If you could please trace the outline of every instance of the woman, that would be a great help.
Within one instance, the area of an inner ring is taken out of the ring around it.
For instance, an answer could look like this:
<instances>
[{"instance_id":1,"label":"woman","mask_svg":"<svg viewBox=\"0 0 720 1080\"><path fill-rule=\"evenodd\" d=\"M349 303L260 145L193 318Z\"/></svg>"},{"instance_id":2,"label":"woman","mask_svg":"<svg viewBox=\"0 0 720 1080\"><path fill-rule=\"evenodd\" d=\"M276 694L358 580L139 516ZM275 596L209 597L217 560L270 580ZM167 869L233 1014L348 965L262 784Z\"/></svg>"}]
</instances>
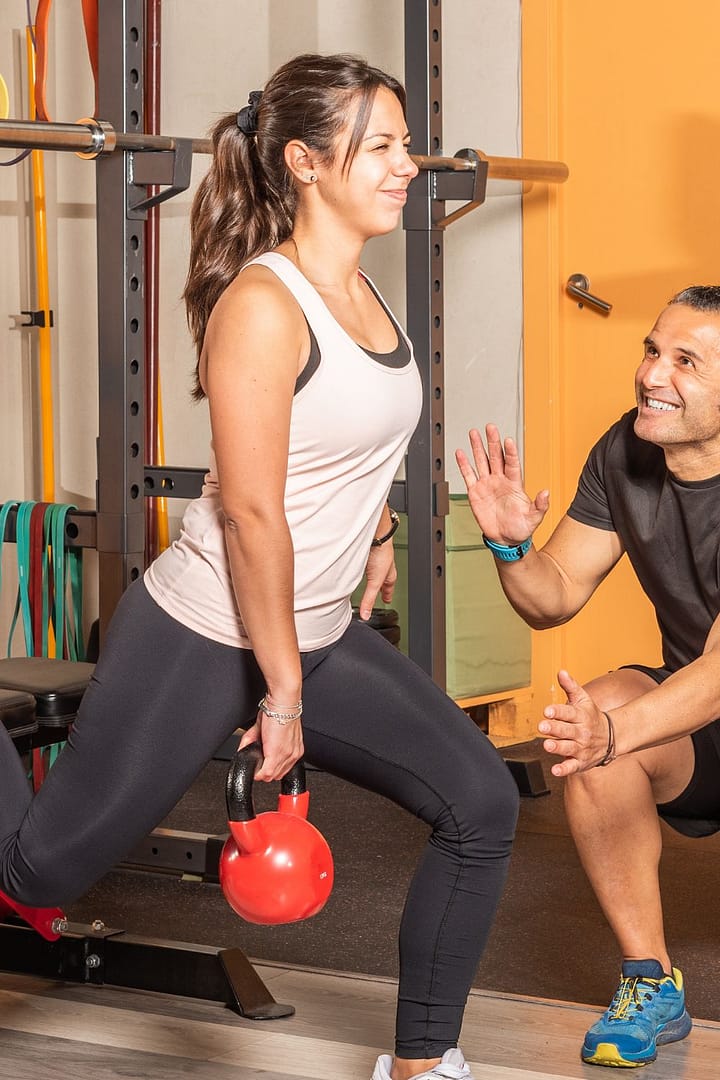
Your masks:
<instances>
[{"instance_id":1,"label":"woman","mask_svg":"<svg viewBox=\"0 0 720 1080\"><path fill-rule=\"evenodd\" d=\"M373 1080L472 1076L457 1045L467 995L504 882L517 809L517 794L507 769L486 738L429 677L361 621L351 621L350 595L365 573L361 613L366 620L378 594L390 601L396 576L392 538L397 518L385 501L420 411L420 383L408 340L359 265L364 242L395 228L416 168L408 153L404 90L395 80L352 56L300 56L283 66L238 114L221 118L214 130L214 158L193 207L191 260L185 295L191 329L199 351L195 396L209 401L214 456L202 495L187 511L180 538L122 598L67 748L32 803L14 751L2 744L6 782L0 787L0 885L16 900L31 904L63 903L79 895L167 814L215 750L239 725L248 727L240 745L260 740L265 758L258 779L279 779L303 753L316 766L393 799L431 825L432 834L409 891L400 932L400 975L395 1055L378 1058Z\"/></svg>"}]
</instances>

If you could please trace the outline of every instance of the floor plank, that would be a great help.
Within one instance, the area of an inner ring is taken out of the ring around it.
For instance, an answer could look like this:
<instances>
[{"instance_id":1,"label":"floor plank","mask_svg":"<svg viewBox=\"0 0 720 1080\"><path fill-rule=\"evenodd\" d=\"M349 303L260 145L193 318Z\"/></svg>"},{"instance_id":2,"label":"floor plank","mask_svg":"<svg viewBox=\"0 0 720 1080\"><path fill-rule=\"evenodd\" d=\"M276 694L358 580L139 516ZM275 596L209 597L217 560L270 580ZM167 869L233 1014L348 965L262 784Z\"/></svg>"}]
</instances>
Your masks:
<instances>
[{"instance_id":1,"label":"floor plank","mask_svg":"<svg viewBox=\"0 0 720 1080\"><path fill-rule=\"evenodd\" d=\"M106 1080L117 1078L223 1080L369 1080L376 1054L389 1049L392 1036L395 988L392 980L260 965L257 970L279 1000L291 1001L298 1008L295 1017L263 1023L247 1021L217 1004L127 990L65 984L18 975L0 974L0 1080L75 1080L79 1077ZM474 991L468 1005L461 1044L478 1080L600 1080L604 1074L579 1062L579 1046L584 1031L597 1015L596 1010L579 1005ZM643 1080L717 1080L720 1049L720 1024L699 1021L687 1041L662 1048L658 1061L643 1069Z\"/></svg>"}]
</instances>

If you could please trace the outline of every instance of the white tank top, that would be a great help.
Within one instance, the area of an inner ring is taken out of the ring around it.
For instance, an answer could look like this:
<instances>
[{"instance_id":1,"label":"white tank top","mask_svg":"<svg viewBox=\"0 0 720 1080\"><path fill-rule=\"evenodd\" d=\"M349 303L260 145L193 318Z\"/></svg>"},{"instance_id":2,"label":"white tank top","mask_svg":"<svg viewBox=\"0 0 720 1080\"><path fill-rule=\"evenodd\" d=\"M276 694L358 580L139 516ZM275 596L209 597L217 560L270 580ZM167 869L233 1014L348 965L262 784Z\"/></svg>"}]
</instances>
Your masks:
<instances>
[{"instance_id":1,"label":"white tank top","mask_svg":"<svg viewBox=\"0 0 720 1080\"><path fill-rule=\"evenodd\" d=\"M399 368L376 360L353 341L333 317L315 289L287 257L272 251L252 261L272 269L297 300L317 341L320 355L318 367L293 398L284 507L294 548L295 623L301 652L329 645L340 637L351 620L350 595L363 577L371 542L390 488L421 412L421 381L408 343L408 362ZM157 603L175 619L204 636L232 646L251 648L234 593L226 549L220 492L213 457L200 498L188 505L179 537L145 572L146 586ZM401 340L408 340L388 310Z\"/></svg>"}]
</instances>

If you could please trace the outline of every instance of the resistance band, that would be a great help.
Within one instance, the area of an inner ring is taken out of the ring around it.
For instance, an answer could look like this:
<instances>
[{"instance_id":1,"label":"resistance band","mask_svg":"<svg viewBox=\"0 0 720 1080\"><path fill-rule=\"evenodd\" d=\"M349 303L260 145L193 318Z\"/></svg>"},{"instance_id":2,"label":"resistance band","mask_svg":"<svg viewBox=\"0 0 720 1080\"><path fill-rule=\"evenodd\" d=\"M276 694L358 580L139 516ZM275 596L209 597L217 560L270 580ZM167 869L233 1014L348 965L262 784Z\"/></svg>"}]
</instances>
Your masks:
<instances>
[{"instance_id":1,"label":"resistance band","mask_svg":"<svg viewBox=\"0 0 720 1080\"><path fill-rule=\"evenodd\" d=\"M34 90L37 118L42 121L49 121L46 99L49 29L49 20L53 0L39 0L35 18L35 34L37 54L37 71ZM97 116L98 102L98 0L82 0L82 11L86 42L95 84L95 102L92 116Z\"/></svg>"},{"instance_id":2,"label":"resistance band","mask_svg":"<svg viewBox=\"0 0 720 1080\"><path fill-rule=\"evenodd\" d=\"M53 417L51 317L49 287L47 231L44 162L43 151L33 150L31 154L33 197L34 241L38 316L37 326L39 355L38 360L42 467L41 472L43 501L53 502L55 496L54 481L54 421ZM26 44L31 120L35 120L32 89L35 82L35 52L31 27L26 29Z\"/></svg>"},{"instance_id":3,"label":"resistance band","mask_svg":"<svg viewBox=\"0 0 720 1080\"><path fill-rule=\"evenodd\" d=\"M7 655L11 655L13 638L19 617L22 624L26 654L30 656L58 657L70 660L84 660L84 649L82 641L82 549L67 548L65 541L66 518L73 505L12 501L0 506L0 587L2 564L2 549L9 513L16 511L16 543L18 578L18 590L8 638ZM64 745L63 740L46 747L33 747L29 778L37 792Z\"/></svg>"},{"instance_id":4,"label":"resistance band","mask_svg":"<svg viewBox=\"0 0 720 1080\"><path fill-rule=\"evenodd\" d=\"M1 73L0 76L0 119L7 119L9 116L9 95L7 85Z\"/></svg>"},{"instance_id":5,"label":"resistance band","mask_svg":"<svg viewBox=\"0 0 720 1080\"><path fill-rule=\"evenodd\" d=\"M6 82L0 74L0 119L7 119L9 115L10 104L8 88ZM31 154L31 149L25 149L11 159L6 161L0 161L0 167L5 167L16 166Z\"/></svg>"},{"instance_id":6,"label":"resistance band","mask_svg":"<svg viewBox=\"0 0 720 1080\"><path fill-rule=\"evenodd\" d=\"M67 514L76 507L71 504L53 504L24 501L19 503L5 503L0 512L0 525L4 531L7 515L12 508L16 508L16 543L18 578L18 591L7 644L7 655L11 656L12 644L18 620L22 625L26 654L30 656L54 656L75 661L85 658L82 638L82 548L66 548L65 531Z\"/></svg>"},{"instance_id":7,"label":"resistance band","mask_svg":"<svg viewBox=\"0 0 720 1080\"><path fill-rule=\"evenodd\" d=\"M8 518L10 514L19 504L15 501L7 501L0 508L0 594L2 590L2 555Z\"/></svg>"},{"instance_id":8,"label":"resistance band","mask_svg":"<svg viewBox=\"0 0 720 1080\"><path fill-rule=\"evenodd\" d=\"M34 503L30 502L22 502L17 505L16 526L16 539L18 586L15 608L10 627L7 646L7 656L10 658L13 638L19 614L24 635L26 656L36 656L32 630L32 619L29 586L30 556L30 517Z\"/></svg>"}]
</instances>

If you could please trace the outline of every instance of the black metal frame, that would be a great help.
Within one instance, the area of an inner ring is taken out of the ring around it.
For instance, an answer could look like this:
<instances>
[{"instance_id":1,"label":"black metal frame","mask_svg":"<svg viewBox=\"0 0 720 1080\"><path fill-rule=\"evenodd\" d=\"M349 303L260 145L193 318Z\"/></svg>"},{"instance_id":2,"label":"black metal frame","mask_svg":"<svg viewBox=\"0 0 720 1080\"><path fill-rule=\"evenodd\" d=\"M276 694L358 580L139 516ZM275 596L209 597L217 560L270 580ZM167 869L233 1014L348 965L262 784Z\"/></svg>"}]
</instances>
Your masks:
<instances>
[{"instance_id":1,"label":"black metal frame","mask_svg":"<svg viewBox=\"0 0 720 1080\"><path fill-rule=\"evenodd\" d=\"M418 428L407 452L406 471L408 518L408 596L408 652L444 688L446 677L445 560L445 517L449 511L449 489L445 478L444 415L444 233L436 226L444 215L444 202L436 196L437 173L422 171L411 186L405 211L407 327L423 382L423 408ZM430 155L442 153L442 15L440 2L405 0L405 82L408 99L408 125L412 134L414 151Z\"/></svg>"},{"instance_id":2,"label":"black metal frame","mask_svg":"<svg viewBox=\"0 0 720 1080\"><path fill-rule=\"evenodd\" d=\"M96 521L96 512L91 510L74 510L67 514L64 531L66 545L74 547L91 548L96 548L97 544ZM12 508L7 516L4 540L11 543L16 543L17 508Z\"/></svg>"},{"instance_id":3,"label":"black metal frame","mask_svg":"<svg viewBox=\"0 0 720 1080\"><path fill-rule=\"evenodd\" d=\"M132 187L132 152L119 150L96 160L97 203L99 419L97 450L97 546L99 562L99 609L102 635L124 589L144 571L144 352L145 347L144 274L144 231L141 217L129 216ZM143 131L144 122L144 0L98 0L99 114L120 131Z\"/></svg>"},{"instance_id":4,"label":"black metal frame","mask_svg":"<svg viewBox=\"0 0 720 1080\"><path fill-rule=\"evenodd\" d=\"M292 1016L295 1011L293 1006L276 1002L263 981L239 949L220 949L130 935L121 930L108 928L98 921L91 925L70 923L56 941L48 941L30 927L11 918L3 918L0 922L0 966L3 971L100 986L109 985L221 1002L248 1019L265 1020Z\"/></svg>"},{"instance_id":5,"label":"black metal frame","mask_svg":"<svg viewBox=\"0 0 720 1080\"><path fill-rule=\"evenodd\" d=\"M219 884L219 868L222 851L229 834L213 835L160 828L156 828L139 842L122 862L122 867L172 874L208 883Z\"/></svg>"}]
</instances>

